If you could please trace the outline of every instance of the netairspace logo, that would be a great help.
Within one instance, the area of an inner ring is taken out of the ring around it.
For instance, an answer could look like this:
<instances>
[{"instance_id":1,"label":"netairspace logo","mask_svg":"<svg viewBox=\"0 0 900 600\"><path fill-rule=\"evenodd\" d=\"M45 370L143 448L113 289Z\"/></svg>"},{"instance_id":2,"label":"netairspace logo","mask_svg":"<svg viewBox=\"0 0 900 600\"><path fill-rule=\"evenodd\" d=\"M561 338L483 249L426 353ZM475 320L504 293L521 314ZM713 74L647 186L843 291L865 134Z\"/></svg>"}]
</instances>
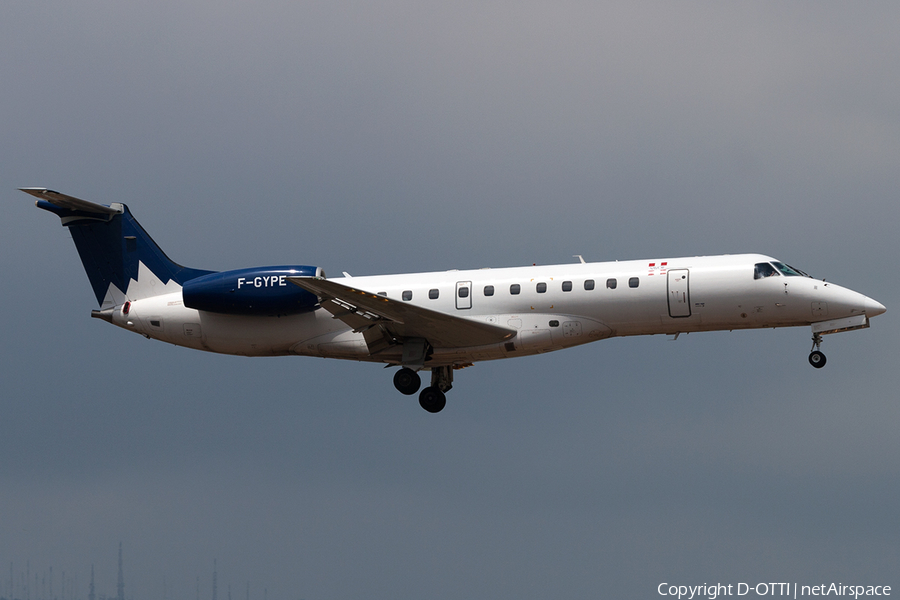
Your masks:
<instances>
[{"instance_id":1,"label":"netairspace logo","mask_svg":"<svg viewBox=\"0 0 900 600\"><path fill-rule=\"evenodd\" d=\"M658 585L657 591L660 596L671 596L680 600L684 599L688 600L705 598L711 600L725 596L786 596L795 598L810 596L838 596L854 598L891 595L891 587L880 585L846 585L839 583L812 585L802 585L786 582L774 582L751 584L745 583L727 584L676 585L665 582Z\"/></svg>"}]
</instances>

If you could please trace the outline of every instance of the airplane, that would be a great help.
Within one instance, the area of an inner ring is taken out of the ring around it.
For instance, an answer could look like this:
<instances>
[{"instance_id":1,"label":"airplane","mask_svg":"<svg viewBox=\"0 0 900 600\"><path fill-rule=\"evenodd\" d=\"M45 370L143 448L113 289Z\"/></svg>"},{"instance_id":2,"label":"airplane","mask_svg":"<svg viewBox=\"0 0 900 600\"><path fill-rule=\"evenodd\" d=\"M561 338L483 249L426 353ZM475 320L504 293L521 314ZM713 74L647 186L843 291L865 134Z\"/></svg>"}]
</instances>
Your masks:
<instances>
[{"instance_id":1,"label":"airplane","mask_svg":"<svg viewBox=\"0 0 900 600\"><path fill-rule=\"evenodd\" d=\"M36 206L57 215L71 234L100 307L90 315L152 339L199 350L243 356L297 355L374 362L397 368L392 383L401 394L414 395L421 389L420 371L430 371L430 384L419 392L419 404L433 414L444 409L455 371L482 361L534 355L614 337L658 334L675 335L707 331L809 326L814 337L808 363L820 369L827 361L820 349L823 335L868 328L870 318L885 313L886 307L867 296L811 276L767 255L745 254L589 263L583 260L567 264L354 277L327 278L321 267L301 265L255 267L219 272L183 267L169 259L122 203L97 204L43 188L19 188L37 198Z\"/></svg>"}]
</instances>

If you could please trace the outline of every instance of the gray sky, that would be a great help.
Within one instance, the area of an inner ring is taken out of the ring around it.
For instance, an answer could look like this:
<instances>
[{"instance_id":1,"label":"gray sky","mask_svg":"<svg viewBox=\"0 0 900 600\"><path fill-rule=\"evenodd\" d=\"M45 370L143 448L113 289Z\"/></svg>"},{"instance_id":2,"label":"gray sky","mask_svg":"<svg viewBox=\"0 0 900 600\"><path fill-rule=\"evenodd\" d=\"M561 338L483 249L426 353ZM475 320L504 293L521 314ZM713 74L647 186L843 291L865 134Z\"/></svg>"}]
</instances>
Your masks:
<instances>
[{"instance_id":1,"label":"gray sky","mask_svg":"<svg viewBox=\"0 0 900 600\"><path fill-rule=\"evenodd\" d=\"M0 595L8 594L8 571L75 575L76 597L85 598L91 563L100 593L115 595L117 542L125 545L126 595L137 600L180 599L211 598L213 559L218 563L219 594L270 598L651 598L658 585L779 581L900 586L898 402L898 285L891 269L899 254L897 189L900 182L900 7L893 3L538 3L156 2L5 2L0 9L0 195L5 198L0 322L6 347L0 373ZM124 202L172 258L191 267L218 269L299 262L354 275L559 262L727 253L763 252L873 297L889 307L869 330L826 337L827 368L809 368L807 329L610 340L546 356L477 365L458 374L444 413L432 416L396 392L380 366L304 358L251 359L203 354L142 339L88 317L96 303L68 233L15 187L45 186L95 202Z\"/></svg>"}]
</instances>

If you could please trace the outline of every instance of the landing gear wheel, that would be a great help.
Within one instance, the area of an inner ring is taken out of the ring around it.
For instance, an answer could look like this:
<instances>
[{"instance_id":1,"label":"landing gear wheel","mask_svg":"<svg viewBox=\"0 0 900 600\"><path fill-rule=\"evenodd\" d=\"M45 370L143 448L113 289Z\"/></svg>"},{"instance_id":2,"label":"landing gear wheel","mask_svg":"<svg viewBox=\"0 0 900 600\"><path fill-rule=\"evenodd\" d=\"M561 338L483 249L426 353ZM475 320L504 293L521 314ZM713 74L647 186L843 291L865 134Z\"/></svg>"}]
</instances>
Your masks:
<instances>
[{"instance_id":1,"label":"landing gear wheel","mask_svg":"<svg viewBox=\"0 0 900 600\"><path fill-rule=\"evenodd\" d=\"M824 354L820 351L817 350L812 352L809 356L809 362L813 367L817 368L821 368L825 366L826 362L826 358Z\"/></svg>"},{"instance_id":2,"label":"landing gear wheel","mask_svg":"<svg viewBox=\"0 0 900 600\"><path fill-rule=\"evenodd\" d=\"M808 359L810 364L817 369L825 366L826 362L826 356L819 350L822 342L822 335L819 333L814 333L812 340L814 342Z\"/></svg>"},{"instance_id":3,"label":"landing gear wheel","mask_svg":"<svg viewBox=\"0 0 900 600\"><path fill-rule=\"evenodd\" d=\"M419 400L420 406L427 411L431 413L438 413L446 406L446 398L444 393L436 387L431 386L426 388L420 393Z\"/></svg>"},{"instance_id":4,"label":"landing gear wheel","mask_svg":"<svg viewBox=\"0 0 900 600\"><path fill-rule=\"evenodd\" d=\"M404 367L394 374L393 383L397 390L406 395L413 395L419 390L421 383L420 376L413 370Z\"/></svg>"}]
</instances>

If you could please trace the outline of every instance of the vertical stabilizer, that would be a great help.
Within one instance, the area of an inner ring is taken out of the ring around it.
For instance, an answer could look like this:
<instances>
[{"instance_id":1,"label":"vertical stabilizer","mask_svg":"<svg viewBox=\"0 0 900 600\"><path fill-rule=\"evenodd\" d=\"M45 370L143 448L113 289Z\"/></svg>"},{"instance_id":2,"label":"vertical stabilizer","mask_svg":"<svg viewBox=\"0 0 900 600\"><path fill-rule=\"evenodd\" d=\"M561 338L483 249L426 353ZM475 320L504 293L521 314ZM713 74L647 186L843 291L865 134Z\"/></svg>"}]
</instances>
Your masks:
<instances>
[{"instance_id":1,"label":"vertical stabilizer","mask_svg":"<svg viewBox=\"0 0 900 600\"><path fill-rule=\"evenodd\" d=\"M82 200L43 188L20 188L25 192L38 198L36 206L60 216L63 226L69 229L96 297L103 309L139 299L177 291L186 281L213 272L183 267L169 259L131 214L127 206L117 203L106 206Z\"/></svg>"}]
</instances>

